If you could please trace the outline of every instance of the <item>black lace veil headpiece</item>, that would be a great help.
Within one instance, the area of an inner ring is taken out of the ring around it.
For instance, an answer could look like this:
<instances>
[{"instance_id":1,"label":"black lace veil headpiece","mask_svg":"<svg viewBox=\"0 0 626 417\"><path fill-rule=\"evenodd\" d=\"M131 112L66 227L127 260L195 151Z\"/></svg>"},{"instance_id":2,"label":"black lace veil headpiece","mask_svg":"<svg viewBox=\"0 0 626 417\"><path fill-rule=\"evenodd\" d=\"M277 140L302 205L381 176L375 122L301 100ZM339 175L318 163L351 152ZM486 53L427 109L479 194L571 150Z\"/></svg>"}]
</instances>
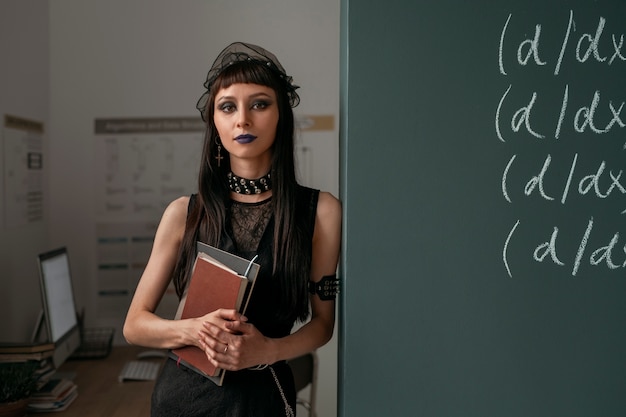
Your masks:
<instances>
[{"instance_id":1,"label":"black lace veil headpiece","mask_svg":"<svg viewBox=\"0 0 626 417\"><path fill-rule=\"evenodd\" d=\"M274 54L258 46L241 42L235 42L226 47L216 58L209 71L204 86L206 90L199 99L196 106L200 112L203 120L206 122L206 108L211 86L215 80L225 68L235 63L243 61L255 61L264 64L277 74L284 82L291 107L296 107L300 101L299 95L295 92L298 86L292 84L292 77L287 75L283 67Z\"/></svg>"}]
</instances>

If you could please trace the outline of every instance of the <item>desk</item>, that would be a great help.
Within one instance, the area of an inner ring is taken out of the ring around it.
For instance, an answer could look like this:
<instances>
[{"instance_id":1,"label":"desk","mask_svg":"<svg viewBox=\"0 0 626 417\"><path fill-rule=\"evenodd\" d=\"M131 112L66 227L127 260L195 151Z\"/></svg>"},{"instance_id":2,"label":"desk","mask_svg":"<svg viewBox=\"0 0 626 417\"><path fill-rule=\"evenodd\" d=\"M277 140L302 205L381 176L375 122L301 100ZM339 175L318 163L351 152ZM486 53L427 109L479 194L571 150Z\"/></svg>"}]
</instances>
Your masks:
<instances>
[{"instance_id":1,"label":"desk","mask_svg":"<svg viewBox=\"0 0 626 417\"><path fill-rule=\"evenodd\" d=\"M154 385L154 381L136 381L118 382L118 375L126 361L135 360L137 353L147 349L141 347L131 346L118 346L113 348L111 353L107 358L91 360L71 360L66 362L60 367L59 372L72 372L76 373L74 381L78 388L78 396L66 411L50 414L59 417L149 417L151 395ZM152 360L163 361L166 359L148 359ZM39 417L43 414L34 414Z\"/></svg>"}]
</instances>

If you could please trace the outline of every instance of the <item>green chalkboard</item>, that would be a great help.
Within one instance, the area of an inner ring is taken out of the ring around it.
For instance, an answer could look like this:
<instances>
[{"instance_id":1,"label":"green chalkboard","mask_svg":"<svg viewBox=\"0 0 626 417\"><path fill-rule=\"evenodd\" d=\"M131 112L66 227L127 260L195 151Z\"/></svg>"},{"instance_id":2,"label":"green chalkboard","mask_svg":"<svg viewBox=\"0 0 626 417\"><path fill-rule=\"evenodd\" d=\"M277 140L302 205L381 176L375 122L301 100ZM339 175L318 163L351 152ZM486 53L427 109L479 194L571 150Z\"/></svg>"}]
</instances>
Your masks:
<instances>
[{"instance_id":1,"label":"green chalkboard","mask_svg":"<svg viewBox=\"0 0 626 417\"><path fill-rule=\"evenodd\" d=\"M345 212L340 324L340 416L533 416L626 416L626 104L626 2L620 1L402 1L342 0L341 191Z\"/></svg>"}]
</instances>

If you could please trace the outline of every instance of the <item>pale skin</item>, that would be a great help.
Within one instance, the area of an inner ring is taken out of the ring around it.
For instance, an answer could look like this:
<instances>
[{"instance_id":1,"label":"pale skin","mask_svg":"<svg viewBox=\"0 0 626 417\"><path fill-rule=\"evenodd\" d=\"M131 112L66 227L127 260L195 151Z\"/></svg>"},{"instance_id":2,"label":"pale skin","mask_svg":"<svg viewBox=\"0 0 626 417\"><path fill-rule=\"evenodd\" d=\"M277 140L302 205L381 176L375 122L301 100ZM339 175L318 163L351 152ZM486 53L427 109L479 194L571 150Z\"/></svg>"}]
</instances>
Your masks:
<instances>
[{"instance_id":1,"label":"pale skin","mask_svg":"<svg viewBox=\"0 0 626 417\"><path fill-rule=\"evenodd\" d=\"M324 345L332 337L335 319L335 302L320 300L317 295L311 296L311 319L294 333L282 338L267 338L235 310L220 310L195 319L171 320L156 316L155 310L169 285L184 231L189 198L185 196L172 201L164 212L156 233L151 254L128 311L123 331L124 336L129 343L152 348L170 349L192 344L203 349L213 364L225 370L238 370L262 364L269 364L296 357ZM271 153L279 116L275 90L261 85L241 83L220 90L216 95L214 121L224 148L228 150L233 173L244 178L258 178L270 171ZM340 249L341 227L341 206L339 201L329 193L321 192L319 197L313 239L312 265L310 279L316 281L336 271ZM232 193L231 198L243 202L263 201L271 196L271 191L262 194L249 196ZM253 141L235 139L242 134L254 136Z\"/></svg>"}]
</instances>

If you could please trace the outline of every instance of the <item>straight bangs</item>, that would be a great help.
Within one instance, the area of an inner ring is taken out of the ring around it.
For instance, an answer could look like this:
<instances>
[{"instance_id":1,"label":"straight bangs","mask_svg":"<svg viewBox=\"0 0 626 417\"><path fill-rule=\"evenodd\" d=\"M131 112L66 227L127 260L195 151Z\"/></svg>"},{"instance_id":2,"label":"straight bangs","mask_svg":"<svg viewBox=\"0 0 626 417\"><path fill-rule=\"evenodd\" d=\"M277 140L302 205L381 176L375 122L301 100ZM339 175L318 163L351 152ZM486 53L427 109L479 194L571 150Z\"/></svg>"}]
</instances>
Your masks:
<instances>
[{"instance_id":1,"label":"straight bangs","mask_svg":"<svg viewBox=\"0 0 626 417\"><path fill-rule=\"evenodd\" d=\"M212 85L211 90L213 98L220 89L229 87L234 84L240 83L257 84L272 88L278 93L281 89L277 81L277 77L270 68L257 61L242 61L234 63L223 70Z\"/></svg>"}]
</instances>

